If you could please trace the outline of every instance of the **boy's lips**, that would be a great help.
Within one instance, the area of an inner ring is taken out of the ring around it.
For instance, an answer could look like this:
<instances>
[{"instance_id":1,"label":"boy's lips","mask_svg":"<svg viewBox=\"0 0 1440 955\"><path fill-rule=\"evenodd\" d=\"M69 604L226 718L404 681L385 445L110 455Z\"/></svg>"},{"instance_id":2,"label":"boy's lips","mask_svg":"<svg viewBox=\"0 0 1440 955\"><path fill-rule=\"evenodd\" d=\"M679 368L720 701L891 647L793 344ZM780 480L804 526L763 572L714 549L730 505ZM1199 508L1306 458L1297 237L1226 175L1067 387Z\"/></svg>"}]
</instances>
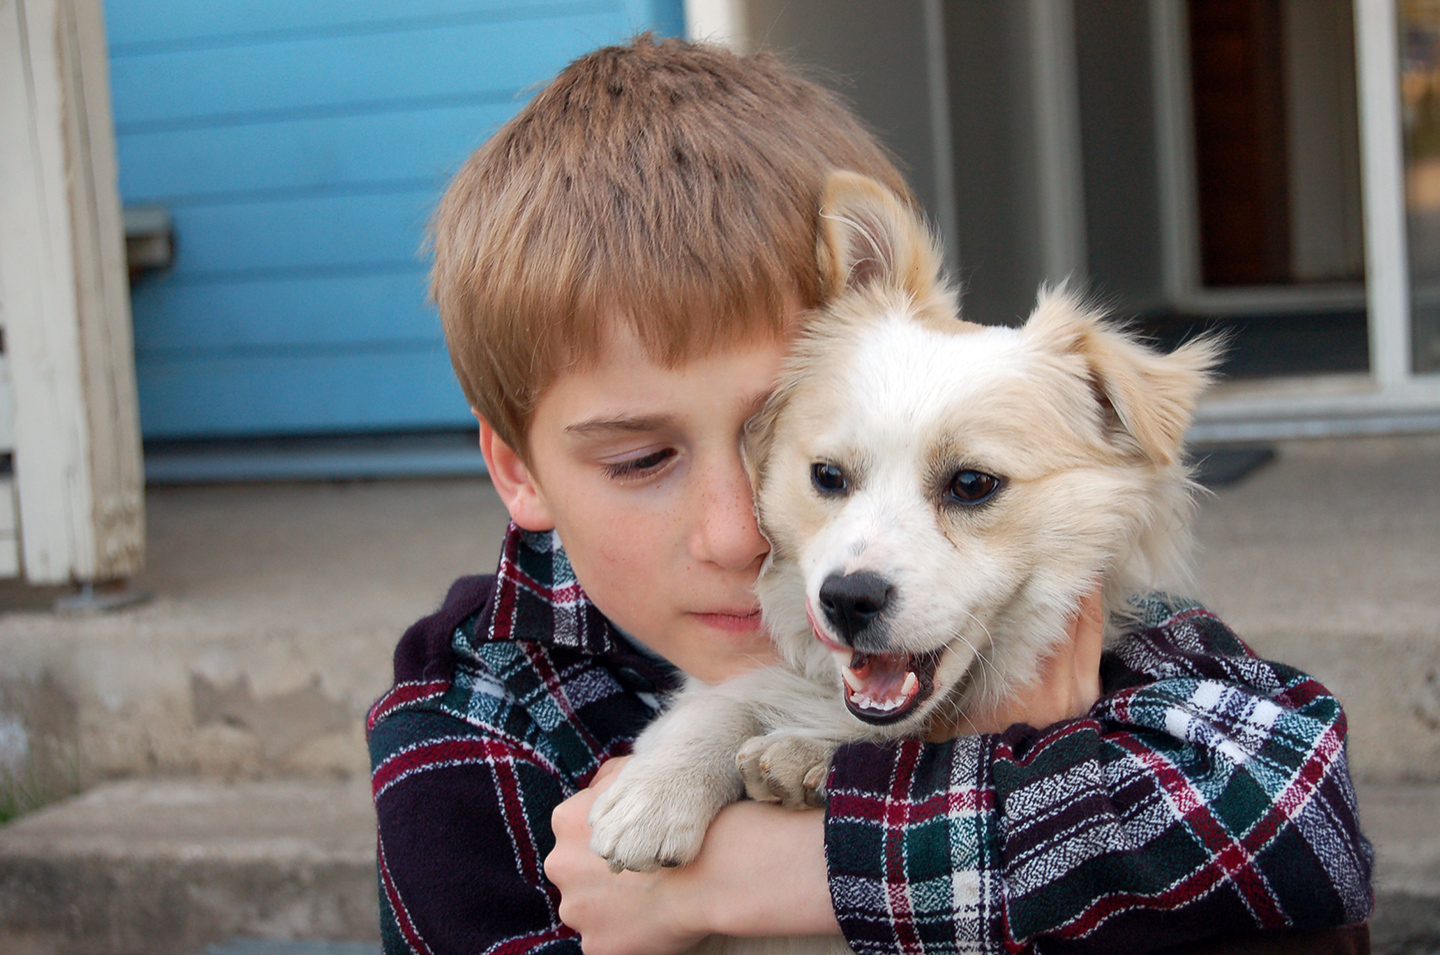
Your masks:
<instances>
[{"instance_id":1,"label":"boy's lips","mask_svg":"<svg viewBox=\"0 0 1440 955\"><path fill-rule=\"evenodd\" d=\"M761 613L758 607L746 609L699 611L693 615L708 625L720 629L738 631L747 631L757 629L761 626Z\"/></svg>"}]
</instances>

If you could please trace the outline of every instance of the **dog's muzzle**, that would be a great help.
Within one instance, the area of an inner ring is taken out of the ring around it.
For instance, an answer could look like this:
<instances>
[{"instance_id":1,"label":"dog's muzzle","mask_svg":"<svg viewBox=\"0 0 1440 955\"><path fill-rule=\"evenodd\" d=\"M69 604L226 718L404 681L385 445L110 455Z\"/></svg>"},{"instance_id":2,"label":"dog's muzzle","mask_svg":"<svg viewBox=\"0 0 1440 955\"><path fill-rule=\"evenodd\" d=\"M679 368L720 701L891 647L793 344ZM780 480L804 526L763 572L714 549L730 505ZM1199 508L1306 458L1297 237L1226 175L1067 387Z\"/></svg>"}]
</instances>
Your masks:
<instances>
[{"instance_id":1,"label":"dog's muzzle","mask_svg":"<svg viewBox=\"0 0 1440 955\"><path fill-rule=\"evenodd\" d=\"M854 648L874 652L882 652L887 648L882 615L892 600L895 588L883 577L869 570L847 574L831 574L823 581L818 594L820 606L830 627L843 643Z\"/></svg>"},{"instance_id":2,"label":"dog's muzzle","mask_svg":"<svg viewBox=\"0 0 1440 955\"><path fill-rule=\"evenodd\" d=\"M873 572L864 571L847 574L832 574L823 581L817 598L826 625L822 628L807 605L814 636L835 654L841 670L846 706L861 721L877 725L897 722L907 717L933 693L933 677L939 654L913 655L894 651L890 646L884 613L896 603L894 588L885 578Z\"/></svg>"}]
</instances>

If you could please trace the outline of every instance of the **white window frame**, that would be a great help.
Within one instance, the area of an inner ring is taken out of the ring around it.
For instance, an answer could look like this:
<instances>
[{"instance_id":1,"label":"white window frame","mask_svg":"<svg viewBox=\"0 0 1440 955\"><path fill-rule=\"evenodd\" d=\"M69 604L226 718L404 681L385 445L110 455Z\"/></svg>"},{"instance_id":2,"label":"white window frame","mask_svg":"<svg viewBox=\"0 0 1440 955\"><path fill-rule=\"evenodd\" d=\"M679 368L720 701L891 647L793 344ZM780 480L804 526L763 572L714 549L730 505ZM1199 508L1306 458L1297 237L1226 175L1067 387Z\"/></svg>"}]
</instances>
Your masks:
<instances>
[{"instance_id":1,"label":"white window frame","mask_svg":"<svg viewBox=\"0 0 1440 955\"><path fill-rule=\"evenodd\" d=\"M1399 101L1398 21L1395 0L1354 0L1366 274L1365 286L1204 290L1199 282L1195 194L1184 0L1150 0L1160 172L1164 286L1168 299L1196 312L1218 314L1235 309L1279 311L1327 306L1366 306L1371 360L1368 374L1321 375L1228 384L1201 406L1192 436L1199 441L1235 441L1440 430L1440 374L1414 374L1411 358L1411 284L1409 279Z\"/></svg>"}]
</instances>

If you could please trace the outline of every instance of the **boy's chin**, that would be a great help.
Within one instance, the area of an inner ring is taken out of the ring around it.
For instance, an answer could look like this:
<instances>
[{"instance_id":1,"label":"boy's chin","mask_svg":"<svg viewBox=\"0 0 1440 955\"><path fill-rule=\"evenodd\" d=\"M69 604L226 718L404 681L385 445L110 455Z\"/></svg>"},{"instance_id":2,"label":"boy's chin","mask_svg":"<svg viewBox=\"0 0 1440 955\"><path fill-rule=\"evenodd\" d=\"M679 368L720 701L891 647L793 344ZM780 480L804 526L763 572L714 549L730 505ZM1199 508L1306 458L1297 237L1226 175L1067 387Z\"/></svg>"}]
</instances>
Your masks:
<instances>
[{"instance_id":1,"label":"boy's chin","mask_svg":"<svg viewBox=\"0 0 1440 955\"><path fill-rule=\"evenodd\" d=\"M675 648L675 655L663 654L688 675L703 682L712 684L727 680L759 667L776 664L781 661L776 649L763 628L736 631L731 629L704 627L699 634L700 643L682 648Z\"/></svg>"}]
</instances>

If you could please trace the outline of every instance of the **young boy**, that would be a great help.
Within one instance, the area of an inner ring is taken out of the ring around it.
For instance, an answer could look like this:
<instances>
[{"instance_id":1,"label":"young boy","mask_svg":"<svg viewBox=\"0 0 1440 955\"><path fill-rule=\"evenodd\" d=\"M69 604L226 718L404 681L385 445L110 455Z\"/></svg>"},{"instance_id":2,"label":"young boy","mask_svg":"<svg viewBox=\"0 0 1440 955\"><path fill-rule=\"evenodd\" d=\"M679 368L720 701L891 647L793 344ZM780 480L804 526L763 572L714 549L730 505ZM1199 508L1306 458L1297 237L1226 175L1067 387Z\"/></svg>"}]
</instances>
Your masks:
<instances>
[{"instance_id":1,"label":"young boy","mask_svg":"<svg viewBox=\"0 0 1440 955\"><path fill-rule=\"evenodd\" d=\"M1100 660L1096 614L1078 616L1071 649L1052 662L1046 682L999 714L978 715L995 731L940 744L851 745L836 755L825 814L741 802L720 813L695 864L653 875L613 874L586 849L584 818L602 762L627 750L683 673L713 682L774 659L751 589L769 547L757 529L739 447L743 426L771 390L795 317L821 297L814 248L819 192L829 168L856 169L909 196L885 153L833 97L762 58L645 37L574 62L467 162L435 215L433 285L457 374L480 419L480 442L495 486L513 517L496 576L458 580L440 610L408 630L395 652L395 684L369 714L386 952L526 952L675 953L707 935L842 934L857 952L1142 951L1243 933L1264 950L1360 951L1365 933L1317 931L1363 921L1369 913L1369 848L1359 834L1344 756L1345 718L1325 689L1293 670L1260 661L1202 608L1152 609L1146 626Z\"/></svg>"}]
</instances>

